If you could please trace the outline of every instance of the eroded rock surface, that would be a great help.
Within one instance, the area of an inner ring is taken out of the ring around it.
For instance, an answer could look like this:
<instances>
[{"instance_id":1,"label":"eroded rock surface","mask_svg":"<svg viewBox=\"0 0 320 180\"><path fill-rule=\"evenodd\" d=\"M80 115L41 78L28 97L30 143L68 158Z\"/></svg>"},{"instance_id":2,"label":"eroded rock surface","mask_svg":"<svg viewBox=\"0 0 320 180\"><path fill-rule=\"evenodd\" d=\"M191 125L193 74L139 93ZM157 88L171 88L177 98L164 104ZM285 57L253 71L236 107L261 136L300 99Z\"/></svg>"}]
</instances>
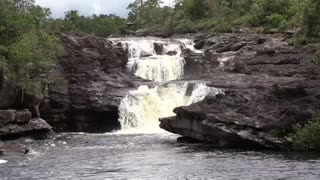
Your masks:
<instances>
[{"instance_id":1,"label":"eroded rock surface","mask_svg":"<svg viewBox=\"0 0 320 180\"><path fill-rule=\"evenodd\" d=\"M219 147L269 148L278 149L285 149L290 148L290 139L284 138L282 134L289 134L297 124L304 124L320 113L320 67L312 63L312 59L315 49L311 47L294 47L287 41L287 37L280 35L245 35L226 34L216 35L208 38L197 40L196 48L205 50L205 54L195 54L187 50L183 54L186 59L186 70L185 79L192 80L200 79L207 81L208 86L224 89L226 93L215 96L207 96L204 101L187 107L181 107L174 109L177 116L161 119L160 127L170 132L211 143Z\"/></svg>"}]
</instances>

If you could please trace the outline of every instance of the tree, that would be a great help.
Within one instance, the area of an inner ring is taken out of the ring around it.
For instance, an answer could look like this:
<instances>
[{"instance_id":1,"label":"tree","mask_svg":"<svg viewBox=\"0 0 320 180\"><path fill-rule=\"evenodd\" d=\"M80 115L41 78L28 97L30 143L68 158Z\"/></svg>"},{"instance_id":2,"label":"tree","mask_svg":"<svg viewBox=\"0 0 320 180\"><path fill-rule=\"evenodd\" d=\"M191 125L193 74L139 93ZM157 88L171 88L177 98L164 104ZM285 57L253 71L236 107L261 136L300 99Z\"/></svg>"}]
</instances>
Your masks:
<instances>
[{"instance_id":1,"label":"tree","mask_svg":"<svg viewBox=\"0 0 320 180\"><path fill-rule=\"evenodd\" d=\"M28 91L41 94L48 80L48 72L53 65L56 58L62 51L59 42L55 36L49 34L52 32L44 26L48 23L48 16L51 14L49 10L35 5L33 0L0 0L0 68L5 70L7 76L13 81L20 85Z\"/></svg>"},{"instance_id":2,"label":"tree","mask_svg":"<svg viewBox=\"0 0 320 180\"><path fill-rule=\"evenodd\" d=\"M184 0L183 4L183 8L187 15L193 20L199 19L204 17L206 13L207 8L205 0Z\"/></svg>"},{"instance_id":3,"label":"tree","mask_svg":"<svg viewBox=\"0 0 320 180\"><path fill-rule=\"evenodd\" d=\"M131 10L128 17L128 21L137 24L138 28L140 28L150 26L157 24L159 24L159 25L163 22L165 17L163 15L163 8L161 8L162 1L160 0L145 0L147 1L140 0L136 0L126 8Z\"/></svg>"}]
</instances>

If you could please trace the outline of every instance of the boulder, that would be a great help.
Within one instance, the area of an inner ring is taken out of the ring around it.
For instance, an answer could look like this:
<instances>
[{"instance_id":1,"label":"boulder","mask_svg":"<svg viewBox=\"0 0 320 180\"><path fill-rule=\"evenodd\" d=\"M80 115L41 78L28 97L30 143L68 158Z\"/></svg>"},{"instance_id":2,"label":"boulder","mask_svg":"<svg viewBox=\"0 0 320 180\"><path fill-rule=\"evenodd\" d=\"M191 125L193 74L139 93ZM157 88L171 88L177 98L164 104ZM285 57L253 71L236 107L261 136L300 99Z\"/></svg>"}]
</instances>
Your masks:
<instances>
[{"instance_id":1,"label":"boulder","mask_svg":"<svg viewBox=\"0 0 320 180\"><path fill-rule=\"evenodd\" d=\"M16 111L14 110L0 110L0 127L2 127L4 125L14 122L16 114Z\"/></svg>"},{"instance_id":2,"label":"boulder","mask_svg":"<svg viewBox=\"0 0 320 180\"><path fill-rule=\"evenodd\" d=\"M0 127L1 127L8 124L21 124L28 123L32 118L32 114L29 110L25 109L26 110L0 110Z\"/></svg>"},{"instance_id":3,"label":"boulder","mask_svg":"<svg viewBox=\"0 0 320 180\"><path fill-rule=\"evenodd\" d=\"M142 57L148 57L152 56L152 54L148 52L144 51L142 51L140 55Z\"/></svg>"},{"instance_id":4,"label":"boulder","mask_svg":"<svg viewBox=\"0 0 320 180\"><path fill-rule=\"evenodd\" d=\"M162 44L158 43L154 43L154 49L157 55L162 55L164 48Z\"/></svg>"},{"instance_id":5,"label":"boulder","mask_svg":"<svg viewBox=\"0 0 320 180\"><path fill-rule=\"evenodd\" d=\"M175 51L171 51L167 52L167 55L172 56L178 55L177 54L177 52Z\"/></svg>"},{"instance_id":6,"label":"boulder","mask_svg":"<svg viewBox=\"0 0 320 180\"><path fill-rule=\"evenodd\" d=\"M32 114L29 110L25 109L26 110L20 110L16 111L15 115L15 119L14 121L19 124L27 123L28 121L32 119Z\"/></svg>"},{"instance_id":7,"label":"boulder","mask_svg":"<svg viewBox=\"0 0 320 180\"><path fill-rule=\"evenodd\" d=\"M0 128L0 138L5 140L12 139L29 136L36 139L44 139L49 137L52 133L52 128L47 122L40 118L34 118L29 121L25 124L17 125L19 124L9 124L4 126Z\"/></svg>"}]
</instances>

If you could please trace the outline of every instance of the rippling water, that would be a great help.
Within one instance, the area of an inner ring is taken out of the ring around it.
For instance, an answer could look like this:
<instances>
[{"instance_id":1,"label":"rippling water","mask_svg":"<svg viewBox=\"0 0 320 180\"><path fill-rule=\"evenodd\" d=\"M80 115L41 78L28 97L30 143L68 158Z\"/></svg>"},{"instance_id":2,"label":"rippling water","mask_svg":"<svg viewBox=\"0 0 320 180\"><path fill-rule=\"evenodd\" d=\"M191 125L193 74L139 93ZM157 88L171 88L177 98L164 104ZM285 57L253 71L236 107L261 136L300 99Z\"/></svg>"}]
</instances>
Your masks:
<instances>
[{"instance_id":1,"label":"rippling water","mask_svg":"<svg viewBox=\"0 0 320 180\"><path fill-rule=\"evenodd\" d=\"M7 179L13 180L20 179L53 179L87 179L91 180L110 179L169 179L167 180L194 179L301 179L305 180L316 179L320 179L320 157L297 154L289 154L273 152L265 152L218 150L205 145L195 144L182 144L176 143L176 136L169 134L106 134L102 135L74 134L64 134L59 136L54 140L28 142L32 152L27 155L10 154L2 158L9 161L0 165L0 179L4 180Z\"/></svg>"}]
</instances>

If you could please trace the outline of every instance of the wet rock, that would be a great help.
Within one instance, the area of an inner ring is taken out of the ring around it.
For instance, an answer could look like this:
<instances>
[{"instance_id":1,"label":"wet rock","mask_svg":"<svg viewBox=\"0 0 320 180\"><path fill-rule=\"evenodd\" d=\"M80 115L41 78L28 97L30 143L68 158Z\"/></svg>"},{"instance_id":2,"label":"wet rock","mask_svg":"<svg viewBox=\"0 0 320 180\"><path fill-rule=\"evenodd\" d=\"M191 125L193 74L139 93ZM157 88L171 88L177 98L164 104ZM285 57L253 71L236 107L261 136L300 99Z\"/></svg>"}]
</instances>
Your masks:
<instances>
[{"instance_id":1,"label":"wet rock","mask_svg":"<svg viewBox=\"0 0 320 180\"><path fill-rule=\"evenodd\" d=\"M188 49L186 49L182 51L181 56L182 57L184 58L186 63L184 67L184 76L186 79L199 78L206 73L210 73L213 70L219 66L220 62L218 61L219 55L216 53L211 51L207 51L203 54L195 53Z\"/></svg>"},{"instance_id":2,"label":"wet rock","mask_svg":"<svg viewBox=\"0 0 320 180\"><path fill-rule=\"evenodd\" d=\"M145 51L142 51L140 55L142 57L148 57L152 56L152 54Z\"/></svg>"},{"instance_id":3,"label":"wet rock","mask_svg":"<svg viewBox=\"0 0 320 180\"><path fill-rule=\"evenodd\" d=\"M32 119L32 113L28 110L19 110L17 111L16 111L15 115L15 119L14 121L19 124L27 123L28 121Z\"/></svg>"},{"instance_id":4,"label":"wet rock","mask_svg":"<svg viewBox=\"0 0 320 180\"><path fill-rule=\"evenodd\" d=\"M172 56L178 55L177 54L177 52L175 51L169 51L167 54L167 55Z\"/></svg>"},{"instance_id":5,"label":"wet rock","mask_svg":"<svg viewBox=\"0 0 320 180\"><path fill-rule=\"evenodd\" d=\"M202 40L198 41L196 44L195 42L194 48L199 50L203 48L205 43L205 40Z\"/></svg>"},{"instance_id":6,"label":"wet rock","mask_svg":"<svg viewBox=\"0 0 320 180\"><path fill-rule=\"evenodd\" d=\"M162 44L156 43L154 43L154 49L157 55L162 55L164 49Z\"/></svg>"},{"instance_id":7,"label":"wet rock","mask_svg":"<svg viewBox=\"0 0 320 180\"><path fill-rule=\"evenodd\" d=\"M187 144L201 143L201 141L187 137L179 137L178 139L177 137L177 142L180 143L189 143Z\"/></svg>"},{"instance_id":8,"label":"wet rock","mask_svg":"<svg viewBox=\"0 0 320 180\"><path fill-rule=\"evenodd\" d=\"M16 111L14 110L0 110L0 127L11 122L14 122L16 114Z\"/></svg>"},{"instance_id":9,"label":"wet rock","mask_svg":"<svg viewBox=\"0 0 320 180\"><path fill-rule=\"evenodd\" d=\"M5 140L10 139L16 139L16 138L29 136L33 138L39 139L44 139L51 135L52 133L52 128L47 122L40 118L34 118L29 121L25 124L17 125L19 124L9 124L4 126L0 128L0 138Z\"/></svg>"},{"instance_id":10,"label":"wet rock","mask_svg":"<svg viewBox=\"0 0 320 180\"><path fill-rule=\"evenodd\" d=\"M206 49L213 46L217 44L220 44L221 43L221 39L218 37L214 36L214 37L207 38L202 40L199 40L194 46L194 48L199 50L202 49Z\"/></svg>"}]
</instances>

